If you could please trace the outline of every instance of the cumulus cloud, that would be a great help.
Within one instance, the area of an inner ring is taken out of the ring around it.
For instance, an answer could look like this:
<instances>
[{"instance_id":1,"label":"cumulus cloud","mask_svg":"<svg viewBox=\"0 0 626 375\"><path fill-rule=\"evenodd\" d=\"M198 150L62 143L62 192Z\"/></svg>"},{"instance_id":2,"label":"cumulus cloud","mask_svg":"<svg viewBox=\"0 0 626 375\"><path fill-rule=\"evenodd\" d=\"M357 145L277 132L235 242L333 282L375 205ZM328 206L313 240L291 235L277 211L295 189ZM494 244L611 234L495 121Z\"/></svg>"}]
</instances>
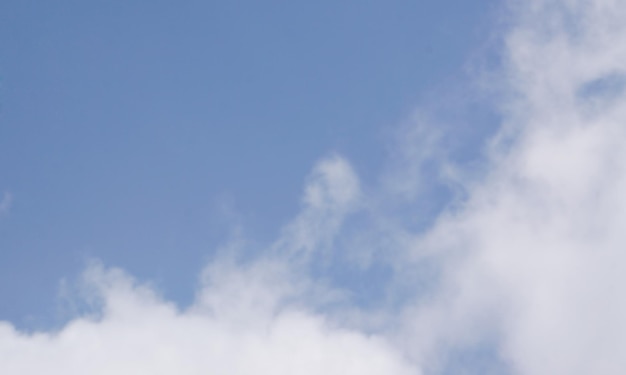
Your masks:
<instances>
[{"instance_id":1,"label":"cumulus cloud","mask_svg":"<svg viewBox=\"0 0 626 375\"><path fill-rule=\"evenodd\" d=\"M443 153L437 144L438 131L430 132L423 117L398 146L398 164L391 168L379 188L364 189L349 162L336 154L317 163L305 186L301 210L263 254L244 261L226 253L205 268L194 304L183 309L161 298L153 289L136 281L122 271L95 265L86 270L83 281L90 301L96 302L92 313L80 315L55 332L20 332L8 323L0 323L0 371L13 374L67 373L244 374L459 374L621 374L626 366L626 295L619 290L626 282L626 163L626 3L611 0L509 1L512 21L503 40L503 65L496 75L503 94L496 101L503 119L500 131L487 143L481 176L461 174L455 177L464 198L442 211L428 230L413 231L400 220L368 220L358 230L388 237L389 256L373 256L371 263L389 262L394 276L382 280L388 294L403 298L382 298L373 308L352 303L345 285L334 285L321 266L312 271L313 264L337 248L337 239L355 233L343 230L354 215L390 216L394 210L383 207L385 197L400 195L410 200L423 198L424 162L435 165Z\"/></svg>"},{"instance_id":2,"label":"cumulus cloud","mask_svg":"<svg viewBox=\"0 0 626 375\"><path fill-rule=\"evenodd\" d=\"M298 308L258 305L263 296L277 293L263 281L281 277L257 266L253 272L225 271L216 278L209 294L222 293L217 299L202 295L197 304L184 311L163 300L148 287L138 284L122 271L114 269L107 270L97 265L86 270L84 281L102 305L98 315L83 317L72 321L58 332L29 334L17 331L6 323L0 324L0 364L4 374L38 374L45 373L72 374L203 374L210 373L247 374L411 374L408 365L384 340L331 326L323 317ZM267 315L264 310L271 307L277 308ZM237 304L237 314L230 308Z\"/></svg>"}]
</instances>

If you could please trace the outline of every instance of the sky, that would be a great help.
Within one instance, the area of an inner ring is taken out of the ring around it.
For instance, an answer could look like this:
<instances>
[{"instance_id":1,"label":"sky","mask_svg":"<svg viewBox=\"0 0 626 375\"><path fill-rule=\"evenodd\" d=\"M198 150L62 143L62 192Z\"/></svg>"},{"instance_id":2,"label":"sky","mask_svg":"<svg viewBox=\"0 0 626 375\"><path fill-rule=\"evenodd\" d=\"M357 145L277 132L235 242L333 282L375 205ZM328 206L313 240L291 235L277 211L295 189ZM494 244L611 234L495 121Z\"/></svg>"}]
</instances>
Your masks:
<instances>
[{"instance_id":1,"label":"sky","mask_svg":"<svg viewBox=\"0 0 626 375\"><path fill-rule=\"evenodd\" d=\"M626 164L626 4L615 0L406 1L345 3L205 2L44 2L8 0L0 3L0 371L13 374L206 374L502 374L621 374L626 365L626 298L620 287L625 284Z\"/></svg>"},{"instance_id":2,"label":"sky","mask_svg":"<svg viewBox=\"0 0 626 375\"><path fill-rule=\"evenodd\" d=\"M57 324L55 300L59 280L78 275L89 259L96 258L158 284L163 293L185 305L191 303L199 271L238 226L261 248L274 240L283 224L298 212L303 181L318 159L335 152L349 156L364 178L375 180L392 137L390 128L410 117L420 97L428 96L427 88L441 86L462 76L467 57L484 39L483 33L495 10L495 2L412 2L345 4L330 2L305 2L155 1L40 2L8 0L0 4L0 192L12 195L11 215L3 215L0 230L0 300L12 300L1 307L0 316L26 328Z\"/></svg>"}]
</instances>

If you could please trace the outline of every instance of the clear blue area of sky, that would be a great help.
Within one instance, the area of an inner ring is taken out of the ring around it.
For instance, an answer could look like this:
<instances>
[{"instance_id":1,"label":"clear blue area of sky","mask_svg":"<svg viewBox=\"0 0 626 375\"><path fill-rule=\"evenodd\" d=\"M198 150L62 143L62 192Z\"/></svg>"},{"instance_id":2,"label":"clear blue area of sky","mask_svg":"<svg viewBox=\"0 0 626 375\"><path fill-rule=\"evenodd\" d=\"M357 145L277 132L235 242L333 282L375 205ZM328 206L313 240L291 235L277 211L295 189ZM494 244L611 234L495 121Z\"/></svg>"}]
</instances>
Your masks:
<instances>
[{"instance_id":1,"label":"clear blue area of sky","mask_svg":"<svg viewBox=\"0 0 626 375\"><path fill-rule=\"evenodd\" d=\"M250 236L262 242L273 238L281 224L297 212L304 178L317 159L333 151L346 155L366 179L384 160L384 129L404 120L430 91L461 76L467 59L486 38L496 0L352 1L55 1L3 0L0 4L0 192L9 191L14 197L10 212L0 216L0 320L9 320L21 327L46 326L55 312L59 279L77 274L92 256L154 282L169 297L182 303L191 299L198 272L218 245L227 239L230 225L241 222Z\"/></svg>"}]
</instances>

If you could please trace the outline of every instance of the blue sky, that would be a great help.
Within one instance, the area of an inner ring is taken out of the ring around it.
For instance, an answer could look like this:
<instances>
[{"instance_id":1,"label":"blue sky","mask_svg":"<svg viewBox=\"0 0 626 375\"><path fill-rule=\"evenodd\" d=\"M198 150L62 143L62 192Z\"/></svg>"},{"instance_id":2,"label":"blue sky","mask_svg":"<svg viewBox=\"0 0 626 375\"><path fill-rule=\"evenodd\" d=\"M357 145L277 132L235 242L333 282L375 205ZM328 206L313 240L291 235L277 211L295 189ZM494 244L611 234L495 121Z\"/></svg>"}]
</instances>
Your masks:
<instances>
[{"instance_id":1,"label":"blue sky","mask_svg":"<svg viewBox=\"0 0 626 375\"><path fill-rule=\"evenodd\" d=\"M486 41L496 1L363 2L359 4L328 2L141 2L65 2L7 1L0 6L1 86L0 187L14 196L10 216L2 217L0 300L12 302L1 307L0 316L23 326L46 324L53 311L57 280L79 272L88 258L95 257L155 281L170 297L189 303L199 270L217 246L228 238L233 226L243 226L256 241L270 241L285 221L297 212L304 178L317 159L333 151L349 156L361 174L374 177L384 161L390 128L405 120L428 90L462 79L468 57ZM11 285L20 284L19 294Z\"/></svg>"},{"instance_id":2,"label":"blue sky","mask_svg":"<svg viewBox=\"0 0 626 375\"><path fill-rule=\"evenodd\" d=\"M0 372L11 374L196 374L210 371L232 374L426 375L435 374L621 374L626 366L626 298L620 287L626 283L626 252L626 127L626 4L617 0L317 2L44 2L7 0L0 3Z\"/></svg>"}]
</instances>

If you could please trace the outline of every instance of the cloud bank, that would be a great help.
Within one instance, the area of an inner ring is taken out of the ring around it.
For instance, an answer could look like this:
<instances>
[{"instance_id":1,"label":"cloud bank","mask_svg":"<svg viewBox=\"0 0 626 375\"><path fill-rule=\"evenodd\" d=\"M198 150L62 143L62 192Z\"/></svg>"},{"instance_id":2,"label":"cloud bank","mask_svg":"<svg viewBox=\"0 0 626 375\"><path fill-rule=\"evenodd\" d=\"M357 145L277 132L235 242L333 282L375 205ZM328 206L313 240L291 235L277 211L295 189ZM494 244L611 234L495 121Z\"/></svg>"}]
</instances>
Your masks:
<instances>
[{"instance_id":1,"label":"cloud bank","mask_svg":"<svg viewBox=\"0 0 626 375\"><path fill-rule=\"evenodd\" d=\"M620 289L626 282L626 116L626 3L611 0L509 1L510 22L502 45L503 66L497 73L501 94L497 102L503 119L499 132L485 143L484 173L479 176L458 175L450 184L462 191L461 198L442 211L428 230L413 231L384 206L385 197L398 194L414 201L419 174L397 182L403 173L393 172L393 182L365 190L348 161L337 155L323 160L313 170L305 188L301 211L265 253L244 261L229 253L207 266L194 303L184 310L160 298L153 289L136 281L122 271L94 265L85 272L88 299L96 302L92 313L79 316L56 332L19 332L8 323L0 323L0 371L12 374L64 373L246 374L487 374L621 374L626 366L626 296ZM369 269L385 263L393 275L377 280L384 285L382 298L370 306L359 305L352 297L363 290L335 282L331 269L338 250L349 254L367 250L349 245L369 236L384 238L358 267L366 276ZM419 123L410 134L425 134L428 155L441 159L441 169L452 167ZM424 160L410 143L402 168L417 172ZM359 226L349 226L351 220L364 217Z\"/></svg>"}]
</instances>

